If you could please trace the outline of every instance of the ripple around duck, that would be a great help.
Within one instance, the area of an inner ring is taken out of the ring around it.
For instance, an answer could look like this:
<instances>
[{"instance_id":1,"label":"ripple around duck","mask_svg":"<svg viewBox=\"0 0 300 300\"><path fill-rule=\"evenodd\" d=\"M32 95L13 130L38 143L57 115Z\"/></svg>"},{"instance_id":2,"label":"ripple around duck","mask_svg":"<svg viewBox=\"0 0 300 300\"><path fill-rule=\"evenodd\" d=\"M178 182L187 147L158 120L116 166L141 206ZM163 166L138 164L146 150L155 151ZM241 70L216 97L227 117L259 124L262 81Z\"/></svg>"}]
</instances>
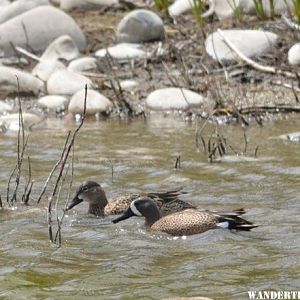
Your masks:
<instances>
[{"instance_id":1,"label":"ripple around duck","mask_svg":"<svg viewBox=\"0 0 300 300\"><path fill-rule=\"evenodd\" d=\"M181 198L203 208L218 210L227 210L244 207L248 210L244 217L262 226L250 232L231 232L227 230L212 230L200 235L184 237L170 237L146 230L141 219L133 218L116 225L111 223L112 218L94 218L86 215L87 207L83 204L78 206L65 217L62 229L62 248L53 247L49 245L47 222L45 213L10 215L0 215L1 230L0 249L0 299L76 299L81 298L102 299L156 299L179 296L205 296L217 299L247 299L247 290L275 289L294 290L299 288L298 268L300 259L299 217L299 145L287 143L279 139L267 139L271 134L275 136L292 131L296 124L300 125L299 120L267 125L263 128L250 128L247 133L248 139L260 144L258 160L244 161L235 159L209 164L204 154L196 152L194 141L195 125L177 121L175 123L165 120L145 122L135 121L127 124L117 124L113 122L88 122L82 129L76 144L76 151L74 185L88 178L100 182L110 197L126 192L137 192L143 190L164 190L180 186L189 193ZM32 146L30 150L33 164L32 173L35 180L33 198L37 196L49 171L57 160L68 128L61 122L54 130L46 127L31 133ZM0 149L4 155L0 159L1 167L1 192L6 191L6 181L15 163L16 135L1 136ZM240 145L244 132L234 125L222 129L234 145ZM181 169L173 169L177 155L181 155ZM111 162L114 166L114 176L111 175ZM49 138L41 138L46 134Z\"/></svg>"}]
</instances>

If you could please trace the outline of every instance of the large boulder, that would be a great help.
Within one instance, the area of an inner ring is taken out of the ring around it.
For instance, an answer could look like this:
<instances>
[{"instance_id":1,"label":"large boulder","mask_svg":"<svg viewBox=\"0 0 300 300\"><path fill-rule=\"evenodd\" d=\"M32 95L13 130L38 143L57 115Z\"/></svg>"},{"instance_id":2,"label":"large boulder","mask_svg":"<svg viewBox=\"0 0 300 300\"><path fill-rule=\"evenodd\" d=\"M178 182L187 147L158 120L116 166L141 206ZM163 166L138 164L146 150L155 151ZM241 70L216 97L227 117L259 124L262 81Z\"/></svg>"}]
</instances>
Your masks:
<instances>
[{"instance_id":1,"label":"large boulder","mask_svg":"<svg viewBox=\"0 0 300 300\"><path fill-rule=\"evenodd\" d=\"M24 71L19 70L15 68L0 66L0 94L6 95L12 93L17 93L18 91L21 93L38 95L39 93L44 91L45 89L43 81ZM19 88L18 85L18 80L19 82Z\"/></svg>"},{"instance_id":2,"label":"large boulder","mask_svg":"<svg viewBox=\"0 0 300 300\"><path fill-rule=\"evenodd\" d=\"M51 6L40 6L11 19L0 25L0 52L3 51L5 56L15 55L10 43L16 46L26 47L29 44L34 51L39 51L43 50L55 39L63 35L69 35L81 51L86 47L86 40L84 34L74 20L64 12Z\"/></svg>"},{"instance_id":3,"label":"large boulder","mask_svg":"<svg viewBox=\"0 0 300 300\"><path fill-rule=\"evenodd\" d=\"M138 9L131 12L122 19L118 26L117 31L117 39L119 43L134 43L149 42L153 41L162 40L165 38L164 24L160 17L154 13L154 12L142 9Z\"/></svg>"},{"instance_id":4,"label":"large boulder","mask_svg":"<svg viewBox=\"0 0 300 300\"><path fill-rule=\"evenodd\" d=\"M201 95L189 90L182 88L168 87L170 88L165 88L157 90L149 94L146 100L146 106L151 109L159 111L170 110L186 110L190 108L196 107L200 107L204 103L204 99Z\"/></svg>"},{"instance_id":5,"label":"large boulder","mask_svg":"<svg viewBox=\"0 0 300 300\"><path fill-rule=\"evenodd\" d=\"M111 6L115 4L118 4L119 1L117 0L60 0L60 8L67 11L77 8L84 9L88 9L95 8L103 6Z\"/></svg>"},{"instance_id":6,"label":"large boulder","mask_svg":"<svg viewBox=\"0 0 300 300\"><path fill-rule=\"evenodd\" d=\"M86 109L86 113L90 115L97 114L95 113L102 112L109 112L113 106L112 102L107 98L103 95L96 91L89 89L87 90ZM82 114L84 110L85 89L83 89L79 91L71 98L69 105L69 112L70 112L74 114Z\"/></svg>"},{"instance_id":7,"label":"large boulder","mask_svg":"<svg viewBox=\"0 0 300 300\"><path fill-rule=\"evenodd\" d=\"M53 73L50 77L47 82L47 88L48 94L57 95L72 95L87 85L89 89L90 88L94 86L93 85L92 81L88 78L84 76L66 69L61 69L63 70L58 70Z\"/></svg>"},{"instance_id":8,"label":"large boulder","mask_svg":"<svg viewBox=\"0 0 300 300\"><path fill-rule=\"evenodd\" d=\"M222 30L224 36L234 44L245 56L250 57L258 56L264 53L277 43L276 42L278 37L276 34L270 32L255 30ZM237 59L237 55L227 46L218 32L214 32L207 37L205 44L206 52L215 60L219 62L230 61L234 61Z\"/></svg>"},{"instance_id":9,"label":"large boulder","mask_svg":"<svg viewBox=\"0 0 300 300\"><path fill-rule=\"evenodd\" d=\"M0 13L0 24L5 22L10 19L23 13L36 7L46 5L50 5L48 0L21 0L11 3L11 4L1 8Z\"/></svg>"}]
</instances>

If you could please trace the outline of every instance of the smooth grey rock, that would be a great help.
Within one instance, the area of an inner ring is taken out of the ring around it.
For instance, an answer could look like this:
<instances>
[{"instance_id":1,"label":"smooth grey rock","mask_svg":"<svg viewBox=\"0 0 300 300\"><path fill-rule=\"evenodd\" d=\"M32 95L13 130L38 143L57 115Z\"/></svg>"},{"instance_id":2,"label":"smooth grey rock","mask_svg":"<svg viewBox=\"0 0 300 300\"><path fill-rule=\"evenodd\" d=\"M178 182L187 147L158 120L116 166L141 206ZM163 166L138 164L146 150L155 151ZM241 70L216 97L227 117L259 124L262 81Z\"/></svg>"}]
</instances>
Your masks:
<instances>
[{"instance_id":1,"label":"smooth grey rock","mask_svg":"<svg viewBox=\"0 0 300 300\"><path fill-rule=\"evenodd\" d=\"M57 60L44 60L46 61L42 61L37 64L32 71L32 75L33 75L40 79L46 82L55 71L60 70L66 69L65 65L61 62Z\"/></svg>"},{"instance_id":2,"label":"smooth grey rock","mask_svg":"<svg viewBox=\"0 0 300 300\"><path fill-rule=\"evenodd\" d=\"M82 50L86 47L86 40L84 34L74 20L64 12L51 6L40 6L11 19L0 25L0 51L3 50L5 56L15 55L10 43L12 43L16 46L26 48L28 41L32 49L36 51L44 50L53 40L63 35L69 35L73 40L79 49ZM24 31L24 30L26 30L26 35Z\"/></svg>"},{"instance_id":3,"label":"smooth grey rock","mask_svg":"<svg viewBox=\"0 0 300 300\"><path fill-rule=\"evenodd\" d=\"M117 0L61 0L60 3L60 8L67 11L74 9L74 8L87 9L95 8L103 6L111 6L115 4L118 4L119 1Z\"/></svg>"},{"instance_id":4,"label":"smooth grey rock","mask_svg":"<svg viewBox=\"0 0 300 300\"><path fill-rule=\"evenodd\" d=\"M149 94L146 100L146 106L151 109L160 111L161 110L185 110L194 107L199 107L205 102L202 96L192 91L182 88L169 87L171 88L165 88L157 90Z\"/></svg>"},{"instance_id":5,"label":"smooth grey rock","mask_svg":"<svg viewBox=\"0 0 300 300\"><path fill-rule=\"evenodd\" d=\"M0 117L0 123L4 122L3 123L7 129L14 130L19 130L19 115L18 113L14 113L16 114L12 114L3 116ZM30 113L22 113L23 123L25 128L27 128L31 126L40 122L41 120L42 119L38 116L34 114Z\"/></svg>"},{"instance_id":6,"label":"smooth grey rock","mask_svg":"<svg viewBox=\"0 0 300 300\"><path fill-rule=\"evenodd\" d=\"M0 24L5 22L10 19L23 13L36 7L46 5L50 5L49 1L47 0L19 0L14 2L9 5L7 5L0 10Z\"/></svg>"},{"instance_id":7,"label":"smooth grey rock","mask_svg":"<svg viewBox=\"0 0 300 300\"><path fill-rule=\"evenodd\" d=\"M288 61L290 65L299 65L300 63L300 43L297 43L290 48L288 52Z\"/></svg>"},{"instance_id":8,"label":"smooth grey rock","mask_svg":"<svg viewBox=\"0 0 300 300\"><path fill-rule=\"evenodd\" d=\"M251 57L258 56L266 52L270 48L275 45L278 37L276 34L270 32L255 30L222 30L223 34L245 55L250 58ZM225 61L235 61L237 57L235 53L225 44L222 39L218 32L214 32L208 36L205 42L205 47L208 54L215 60L220 62Z\"/></svg>"},{"instance_id":9,"label":"smooth grey rock","mask_svg":"<svg viewBox=\"0 0 300 300\"><path fill-rule=\"evenodd\" d=\"M71 37L68 35L63 35L51 42L51 43L44 52L41 57L42 60L57 59L64 59L68 61L72 60L78 57L80 53L78 48Z\"/></svg>"},{"instance_id":10,"label":"smooth grey rock","mask_svg":"<svg viewBox=\"0 0 300 300\"><path fill-rule=\"evenodd\" d=\"M7 0L0 0L0 7L3 7L11 4L11 2Z\"/></svg>"},{"instance_id":11,"label":"smooth grey rock","mask_svg":"<svg viewBox=\"0 0 300 300\"><path fill-rule=\"evenodd\" d=\"M95 114L99 112L109 112L113 106L112 102L107 98L103 95L96 91L89 89L87 91L86 109L86 113L90 115ZM71 98L69 105L69 111L74 114L82 114L84 109L85 89L83 89L79 91Z\"/></svg>"},{"instance_id":12,"label":"smooth grey rock","mask_svg":"<svg viewBox=\"0 0 300 300\"><path fill-rule=\"evenodd\" d=\"M98 50L95 54L95 56L100 57L105 57L107 54L107 52L114 58L118 60L120 62L129 62L130 60L137 59L142 59L146 57L147 55L145 51L141 49L139 44L137 44L121 43L114 46L103 49Z\"/></svg>"},{"instance_id":13,"label":"smooth grey rock","mask_svg":"<svg viewBox=\"0 0 300 300\"><path fill-rule=\"evenodd\" d=\"M21 93L32 93L36 95L45 90L44 83L40 80L29 73L19 70L15 68L0 66L0 94L5 94L14 93L18 92L18 82L19 80L19 87ZM18 81L17 80L18 77Z\"/></svg>"},{"instance_id":14,"label":"smooth grey rock","mask_svg":"<svg viewBox=\"0 0 300 300\"><path fill-rule=\"evenodd\" d=\"M279 136L279 138L293 142L298 142L296 143L300 142L300 132L293 132L291 133L290 133Z\"/></svg>"},{"instance_id":15,"label":"smooth grey rock","mask_svg":"<svg viewBox=\"0 0 300 300\"><path fill-rule=\"evenodd\" d=\"M54 72L50 77L47 82L47 88L48 94L57 95L57 94L62 95L72 95L78 91L79 90L84 88L87 83L88 88L94 87L92 81L88 78L84 76L66 69L64 70L59 70Z\"/></svg>"},{"instance_id":16,"label":"smooth grey rock","mask_svg":"<svg viewBox=\"0 0 300 300\"><path fill-rule=\"evenodd\" d=\"M76 72L80 72L89 71L95 69L97 69L97 59L93 57L81 57L83 58L79 58L72 61L70 63L68 66L68 70Z\"/></svg>"},{"instance_id":17,"label":"smooth grey rock","mask_svg":"<svg viewBox=\"0 0 300 300\"><path fill-rule=\"evenodd\" d=\"M131 12L122 19L118 26L117 31L117 39L119 43L137 43L154 41L161 40L165 38L164 24L160 17L154 13L154 12L142 9L138 9Z\"/></svg>"},{"instance_id":18,"label":"smooth grey rock","mask_svg":"<svg viewBox=\"0 0 300 300\"><path fill-rule=\"evenodd\" d=\"M12 111L13 107L5 102L0 100L0 113L7 112L8 112Z\"/></svg>"},{"instance_id":19,"label":"smooth grey rock","mask_svg":"<svg viewBox=\"0 0 300 300\"><path fill-rule=\"evenodd\" d=\"M41 106L46 107L49 109L52 109L65 108L66 104L67 104L68 100L65 96L55 95L47 95L49 96L45 96L39 99L38 102Z\"/></svg>"}]
</instances>

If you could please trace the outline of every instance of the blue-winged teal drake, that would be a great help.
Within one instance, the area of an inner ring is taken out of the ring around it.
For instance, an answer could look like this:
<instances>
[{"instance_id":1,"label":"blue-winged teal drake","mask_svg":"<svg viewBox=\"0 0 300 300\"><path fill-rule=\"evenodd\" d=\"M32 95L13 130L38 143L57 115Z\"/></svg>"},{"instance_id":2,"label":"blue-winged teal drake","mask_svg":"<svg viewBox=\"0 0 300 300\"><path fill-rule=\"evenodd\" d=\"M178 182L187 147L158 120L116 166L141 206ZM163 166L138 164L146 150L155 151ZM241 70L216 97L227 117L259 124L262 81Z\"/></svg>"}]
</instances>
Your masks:
<instances>
[{"instance_id":1,"label":"blue-winged teal drake","mask_svg":"<svg viewBox=\"0 0 300 300\"><path fill-rule=\"evenodd\" d=\"M152 199L148 197L140 197L132 202L127 210L119 217L112 221L116 223L129 218L133 216L144 217L146 221L146 226L150 227L153 230L177 236L199 234L197 233L202 233L208 230L218 228L218 227L239 230L248 231L258 226L240 217L246 211L242 209L226 213L227 212L222 213L212 212L205 210L188 209L162 217L158 207Z\"/></svg>"},{"instance_id":2,"label":"blue-winged teal drake","mask_svg":"<svg viewBox=\"0 0 300 300\"><path fill-rule=\"evenodd\" d=\"M131 202L135 199L142 196L146 196L154 200L157 206L160 208L162 215L164 215L185 209L191 208L195 208L194 206L188 203L177 198L182 192L178 190L163 192L159 192L123 195L112 199L111 198L108 202L105 192L101 186L97 182L91 181L87 181L78 187L77 191L75 196L71 202L68 206L66 210L69 210L78 204L84 201L88 202L89 206L88 213L98 216L111 215L116 214L120 214L127 210Z\"/></svg>"}]
</instances>

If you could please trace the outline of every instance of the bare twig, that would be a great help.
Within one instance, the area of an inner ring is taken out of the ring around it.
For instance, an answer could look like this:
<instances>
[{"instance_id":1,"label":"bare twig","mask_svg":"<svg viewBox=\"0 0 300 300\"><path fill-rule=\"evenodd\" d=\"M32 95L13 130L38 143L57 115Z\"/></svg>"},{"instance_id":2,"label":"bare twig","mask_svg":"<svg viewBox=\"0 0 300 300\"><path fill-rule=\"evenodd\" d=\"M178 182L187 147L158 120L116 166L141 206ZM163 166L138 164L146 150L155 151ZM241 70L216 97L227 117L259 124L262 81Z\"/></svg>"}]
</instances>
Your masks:
<instances>
[{"instance_id":1,"label":"bare twig","mask_svg":"<svg viewBox=\"0 0 300 300\"><path fill-rule=\"evenodd\" d=\"M181 168L181 156L180 155L176 158L175 167L176 170Z\"/></svg>"},{"instance_id":2,"label":"bare twig","mask_svg":"<svg viewBox=\"0 0 300 300\"><path fill-rule=\"evenodd\" d=\"M19 121L17 145L17 161L16 165L11 173L8 181L7 190L7 201L9 205L16 202L17 200L17 193L20 182L22 166L25 150L27 146L29 136L28 135L25 142L25 140L24 119L23 121L22 107L20 97L20 91L19 80L17 76L16 75L18 90L18 94L19 116ZM10 199L10 186L12 178L14 175L16 171L15 184L15 186L12 197Z\"/></svg>"},{"instance_id":3,"label":"bare twig","mask_svg":"<svg viewBox=\"0 0 300 300\"><path fill-rule=\"evenodd\" d=\"M246 154L247 153L248 141L245 131L244 132L244 136L243 134L244 138L244 152L242 153Z\"/></svg>"},{"instance_id":4,"label":"bare twig","mask_svg":"<svg viewBox=\"0 0 300 300\"><path fill-rule=\"evenodd\" d=\"M77 135L83 124L86 117L86 111L87 89L87 84L85 87L85 91L84 106L83 115L80 123L73 133L70 139L69 143L65 143L65 147L63 151L62 159L60 163L60 169L51 195L48 202L48 228L49 238L52 243L55 243L54 236L53 237L52 218L52 207L54 200L55 197L58 191L60 183L63 177L63 174L70 152L74 146L75 140ZM58 225L61 226L61 224ZM59 234L60 236L60 231Z\"/></svg>"},{"instance_id":5,"label":"bare twig","mask_svg":"<svg viewBox=\"0 0 300 300\"><path fill-rule=\"evenodd\" d=\"M22 48L22 47L17 46L16 45L15 50L24 55L30 58L39 62L40 62L43 60L34 54Z\"/></svg>"},{"instance_id":6,"label":"bare twig","mask_svg":"<svg viewBox=\"0 0 300 300\"><path fill-rule=\"evenodd\" d=\"M28 179L26 184L25 185L24 192L22 196L22 201L24 204L28 204L30 193L28 195L28 192L31 192L31 187L32 189L33 182L31 182L31 175L32 177L31 170L31 161L29 155L28 157Z\"/></svg>"},{"instance_id":7,"label":"bare twig","mask_svg":"<svg viewBox=\"0 0 300 300\"><path fill-rule=\"evenodd\" d=\"M67 148L67 144L68 144L71 133L70 131L69 131L64 145L62 153L60 158L56 163L49 174L47 180L46 180L42 190L39 197L38 198L37 202L38 204L41 200L43 196L46 191L48 184L56 170L61 163L65 154L65 152Z\"/></svg>"},{"instance_id":8,"label":"bare twig","mask_svg":"<svg viewBox=\"0 0 300 300\"><path fill-rule=\"evenodd\" d=\"M71 170L71 179L69 183L69 188L67 198L65 204L65 208L63 211L61 218L57 218L57 230L54 241L58 246L59 247L61 247L61 226L63 222L63 220L65 216L66 210L70 197L71 193L71 189L73 181L74 171L74 146L72 149L72 153Z\"/></svg>"},{"instance_id":9,"label":"bare twig","mask_svg":"<svg viewBox=\"0 0 300 300\"><path fill-rule=\"evenodd\" d=\"M291 29L299 31L300 30L300 26L299 25L295 23L286 16L284 15L280 16L282 17L282 19Z\"/></svg>"}]
</instances>

